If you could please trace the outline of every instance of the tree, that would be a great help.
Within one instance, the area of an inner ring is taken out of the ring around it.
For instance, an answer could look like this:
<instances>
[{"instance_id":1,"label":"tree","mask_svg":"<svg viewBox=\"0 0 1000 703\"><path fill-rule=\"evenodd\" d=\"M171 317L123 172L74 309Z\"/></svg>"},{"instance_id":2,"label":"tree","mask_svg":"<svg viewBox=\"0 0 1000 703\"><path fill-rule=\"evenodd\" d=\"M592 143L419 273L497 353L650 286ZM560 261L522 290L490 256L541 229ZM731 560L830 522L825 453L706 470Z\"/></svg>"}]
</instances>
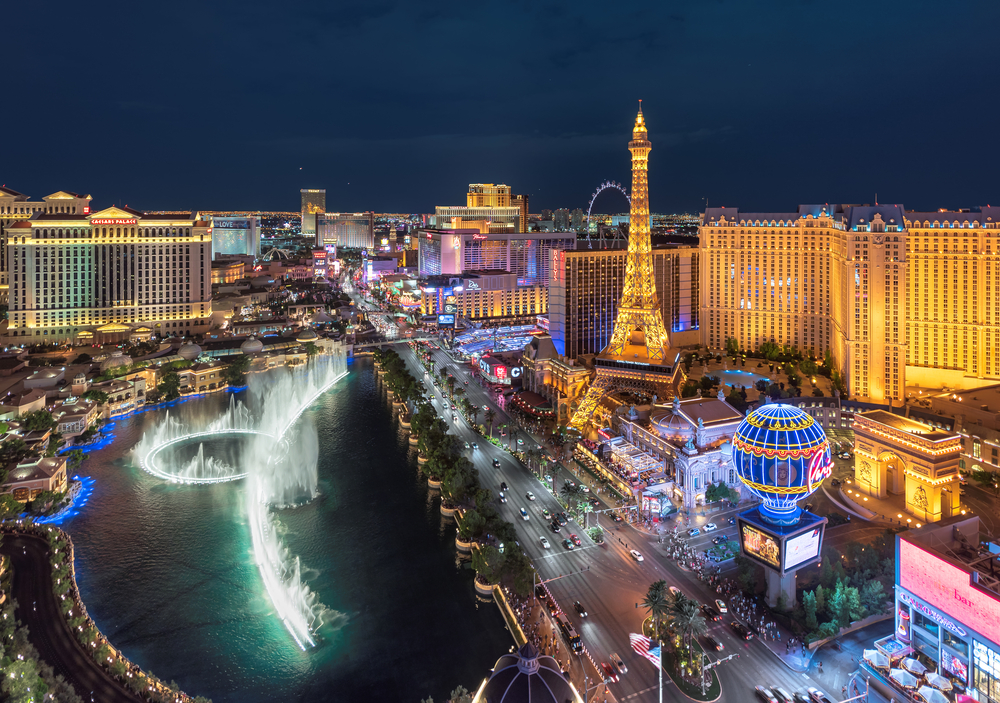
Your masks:
<instances>
[{"instance_id":1,"label":"tree","mask_svg":"<svg viewBox=\"0 0 1000 703\"><path fill-rule=\"evenodd\" d=\"M39 431L43 432L54 429L58 424L50 412L42 409L24 415L21 420L23 427L29 431Z\"/></svg>"},{"instance_id":2,"label":"tree","mask_svg":"<svg viewBox=\"0 0 1000 703\"><path fill-rule=\"evenodd\" d=\"M805 615L804 624L809 631L813 631L817 629L818 625L816 596L814 592L810 591L803 592L802 602Z\"/></svg>"},{"instance_id":3,"label":"tree","mask_svg":"<svg viewBox=\"0 0 1000 703\"><path fill-rule=\"evenodd\" d=\"M88 354L84 353L80 353L71 363L74 365L79 364L89 363L92 361L92 357Z\"/></svg>"},{"instance_id":4,"label":"tree","mask_svg":"<svg viewBox=\"0 0 1000 703\"><path fill-rule=\"evenodd\" d=\"M246 374L250 367L251 363L251 358L243 354L233 356L229 357L230 361L223 371L223 378L231 387L240 387L246 384Z\"/></svg>"},{"instance_id":5,"label":"tree","mask_svg":"<svg viewBox=\"0 0 1000 703\"><path fill-rule=\"evenodd\" d=\"M701 613L697 603L687 598L681 592L675 595L675 600L670 619L670 627L677 633L681 635L686 649L690 651L691 639L707 632L707 624Z\"/></svg>"},{"instance_id":6,"label":"tree","mask_svg":"<svg viewBox=\"0 0 1000 703\"><path fill-rule=\"evenodd\" d=\"M495 410L490 406L485 413L486 420L489 428L490 437L492 438L493 424L496 418L496 414Z\"/></svg>"},{"instance_id":7,"label":"tree","mask_svg":"<svg viewBox=\"0 0 1000 703\"><path fill-rule=\"evenodd\" d=\"M176 399L180 396L179 387L180 389L180 377L176 372L170 371L164 375L160 383L158 384L157 389L162 395L165 401L170 401Z\"/></svg>"},{"instance_id":8,"label":"tree","mask_svg":"<svg viewBox=\"0 0 1000 703\"><path fill-rule=\"evenodd\" d=\"M860 600L862 607L866 609L869 613L876 613L881 611L884 603L884 588L882 583L875 578L866 582L862 587L860 593Z\"/></svg>"},{"instance_id":9,"label":"tree","mask_svg":"<svg viewBox=\"0 0 1000 703\"><path fill-rule=\"evenodd\" d=\"M604 533L602 527L592 527L587 530L588 536L596 543L602 543L604 540Z\"/></svg>"},{"instance_id":10,"label":"tree","mask_svg":"<svg viewBox=\"0 0 1000 703\"><path fill-rule=\"evenodd\" d=\"M666 596L666 584L664 580L660 580L651 584L641 605L654 620L655 626L655 635L659 637L661 620L670 613L670 604Z\"/></svg>"},{"instance_id":11,"label":"tree","mask_svg":"<svg viewBox=\"0 0 1000 703\"><path fill-rule=\"evenodd\" d=\"M91 389L82 394L81 398L95 402L102 405L108 402L109 396L106 392L96 389Z\"/></svg>"},{"instance_id":12,"label":"tree","mask_svg":"<svg viewBox=\"0 0 1000 703\"><path fill-rule=\"evenodd\" d=\"M571 509L575 509L579 503L583 498L584 493L581 486L567 481L564 484L560 491L562 495Z\"/></svg>"},{"instance_id":13,"label":"tree","mask_svg":"<svg viewBox=\"0 0 1000 703\"><path fill-rule=\"evenodd\" d=\"M725 341L725 347L727 354L736 357L739 353L739 345L738 340L732 337L727 337Z\"/></svg>"},{"instance_id":14,"label":"tree","mask_svg":"<svg viewBox=\"0 0 1000 703\"><path fill-rule=\"evenodd\" d=\"M472 703L472 694L463 686L459 686L450 693L449 703Z\"/></svg>"},{"instance_id":15,"label":"tree","mask_svg":"<svg viewBox=\"0 0 1000 703\"><path fill-rule=\"evenodd\" d=\"M319 347L315 343L311 342L307 342L304 346L307 356L312 357L319 353Z\"/></svg>"},{"instance_id":16,"label":"tree","mask_svg":"<svg viewBox=\"0 0 1000 703\"><path fill-rule=\"evenodd\" d=\"M825 613L827 608L826 595L826 590L822 585L818 585L814 592L816 602L817 614L821 615Z\"/></svg>"},{"instance_id":17,"label":"tree","mask_svg":"<svg viewBox=\"0 0 1000 703\"><path fill-rule=\"evenodd\" d=\"M2 494L0 497L0 519L12 518L21 514L25 507L10 494Z\"/></svg>"},{"instance_id":18,"label":"tree","mask_svg":"<svg viewBox=\"0 0 1000 703\"><path fill-rule=\"evenodd\" d=\"M729 404L741 413L745 414L748 406L747 402L736 388L732 387L726 399Z\"/></svg>"}]
</instances>

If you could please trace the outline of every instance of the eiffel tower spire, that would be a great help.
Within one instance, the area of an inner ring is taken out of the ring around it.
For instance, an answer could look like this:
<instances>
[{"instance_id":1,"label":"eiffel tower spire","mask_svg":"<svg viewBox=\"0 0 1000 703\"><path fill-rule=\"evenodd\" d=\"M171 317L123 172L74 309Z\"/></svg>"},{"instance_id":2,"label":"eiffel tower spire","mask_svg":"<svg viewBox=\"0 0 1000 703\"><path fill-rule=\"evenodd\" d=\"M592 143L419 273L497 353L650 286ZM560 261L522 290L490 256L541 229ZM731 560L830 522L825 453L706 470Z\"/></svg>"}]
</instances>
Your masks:
<instances>
[{"instance_id":1,"label":"eiffel tower spire","mask_svg":"<svg viewBox=\"0 0 1000 703\"><path fill-rule=\"evenodd\" d=\"M632 157L632 180L629 237L624 284L611 340L595 361L598 373L570 423L580 429L588 422L601 398L610 391L620 389L661 391L673 384L674 370L668 360L669 342L664 326L655 284L650 235L648 185L648 159L651 148L640 103L628 148Z\"/></svg>"}]
</instances>

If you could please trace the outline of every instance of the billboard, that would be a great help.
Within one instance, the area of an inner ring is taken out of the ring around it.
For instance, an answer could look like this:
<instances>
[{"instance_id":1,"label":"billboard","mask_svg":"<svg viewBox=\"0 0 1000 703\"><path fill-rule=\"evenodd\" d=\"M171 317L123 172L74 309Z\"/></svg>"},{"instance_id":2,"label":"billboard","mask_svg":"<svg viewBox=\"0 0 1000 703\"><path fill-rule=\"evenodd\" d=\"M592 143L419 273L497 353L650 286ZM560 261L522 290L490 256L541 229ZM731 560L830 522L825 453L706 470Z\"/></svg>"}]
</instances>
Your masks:
<instances>
[{"instance_id":1,"label":"billboard","mask_svg":"<svg viewBox=\"0 0 1000 703\"><path fill-rule=\"evenodd\" d=\"M455 323L455 314L439 314L437 317L437 323L439 327L454 327Z\"/></svg>"},{"instance_id":2,"label":"billboard","mask_svg":"<svg viewBox=\"0 0 1000 703\"><path fill-rule=\"evenodd\" d=\"M992 641L1000 641L1000 600L972 584L969 573L905 540L899 539L897 567L898 577L897 581L900 586L956 621L978 632Z\"/></svg>"},{"instance_id":3,"label":"billboard","mask_svg":"<svg viewBox=\"0 0 1000 703\"><path fill-rule=\"evenodd\" d=\"M774 536L766 533L746 523L741 523L741 538L743 551L746 555L756 559L771 567L781 569L780 551L781 553L780 542Z\"/></svg>"},{"instance_id":4,"label":"billboard","mask_svg":"<svg viewBox=\"0 0 1000 703\"><path fill-rule=\"evenodd\" d=\"M786 540L785 546L784 570L787 571L803 563L818 557L822 538L822 528L818 527Z\"/></svg>"}]
</instances>

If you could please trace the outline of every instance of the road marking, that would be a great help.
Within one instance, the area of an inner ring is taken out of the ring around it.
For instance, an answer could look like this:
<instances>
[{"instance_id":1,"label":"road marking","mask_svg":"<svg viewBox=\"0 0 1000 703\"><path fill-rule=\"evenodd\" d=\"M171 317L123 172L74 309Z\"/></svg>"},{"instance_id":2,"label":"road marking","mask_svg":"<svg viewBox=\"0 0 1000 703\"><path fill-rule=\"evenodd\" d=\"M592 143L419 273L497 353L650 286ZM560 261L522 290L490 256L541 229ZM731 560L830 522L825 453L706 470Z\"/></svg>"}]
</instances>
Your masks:
<instances>
[{"instance_id":1,"label":"road marking","mask_svg":"<svg viewBox=\"0 0 1000 703\"><path fill-rule=\"evenodd\" d=\"M629 695L620 700L629 700L637 697L644 694L652 691L657 690L658 686L653 686L648 688ZM674 683L668 676L668 679L663 682L668 685Z\"/></svg>"}]
</instances>

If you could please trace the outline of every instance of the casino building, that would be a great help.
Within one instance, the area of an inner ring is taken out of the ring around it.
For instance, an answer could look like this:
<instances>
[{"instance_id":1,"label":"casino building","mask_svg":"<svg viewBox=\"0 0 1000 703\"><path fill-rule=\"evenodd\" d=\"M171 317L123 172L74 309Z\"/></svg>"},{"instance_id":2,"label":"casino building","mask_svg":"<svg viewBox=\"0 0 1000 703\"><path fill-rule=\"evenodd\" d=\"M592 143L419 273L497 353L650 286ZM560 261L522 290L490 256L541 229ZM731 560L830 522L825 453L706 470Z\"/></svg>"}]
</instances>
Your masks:
<instances>
[{"instance_id":1,"label":"casino building","mask_svg":"<svg viewBox=\"0 0 1000 703\"><path fill-rule=\"evenodd\" d=\"M173 214L149 214L125 207L113 207L97 212L37 212L6 226L9 275L9 325L3 339L6 344L119 342L138 330L163 336L207 333L211 316L211 281L212 223L197 213Z\"/></svg>"},{"instance_id":2,"label":"casino building","mask_svg":"<svg viewBox=\"0 0 1000 703\"><path fill-rule=\"evenodd\" d=\"M980 522L977 516L907 531L896 536L895 634L875 642L875 650L866 650L863 666L888 698L904 699L895 681L901 669L914 674L917 680L911 689L929 685L943 689L948 700L971 700L989 703L1000 701L1000 544L981 542Z\"/></svg>"}]
</instances>

